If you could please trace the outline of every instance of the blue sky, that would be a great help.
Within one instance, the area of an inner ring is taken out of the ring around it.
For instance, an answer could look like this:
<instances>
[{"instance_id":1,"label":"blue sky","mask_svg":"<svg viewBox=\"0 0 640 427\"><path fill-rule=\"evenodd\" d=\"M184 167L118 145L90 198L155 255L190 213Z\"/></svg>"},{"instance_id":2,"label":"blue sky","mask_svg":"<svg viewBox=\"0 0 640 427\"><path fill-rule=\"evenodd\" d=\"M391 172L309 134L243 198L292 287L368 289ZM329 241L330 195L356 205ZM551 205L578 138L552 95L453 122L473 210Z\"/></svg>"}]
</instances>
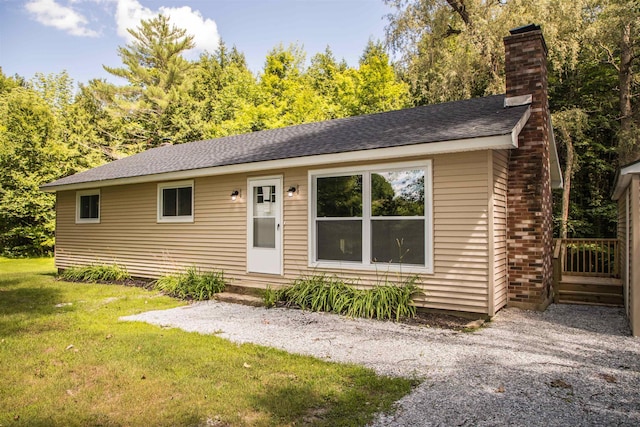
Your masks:
<instances>
[{"instance_id":1,"label":"blue sky","mask_svg":"<svg viewBox=\"0 0 640 427\"><path fill-rule=\"evenodd\" d=\"M169 16L176 25L185 27L195 36L196 50L188 54L194 59L203 50L212 51L221 38L229 46L234 45L245 54L250 68L255 72L260 71L269 50L281 43L285 45L297 43L303 46L309 58L329 45L337 59L345 59L349 65L355 66L369 39L383 40L386 21L383 17L391 11L381 0L190 0L0 0L0 66L6 75L18 74L30 80L36 72L58 73L66 69L74 81L84 83L93 78L105 78L118 82L104 70L101 65L118 66L122 64L117 54L117 47L128 43L126 29L136 26L140 19L152 16L161 11Z\"/></svg>"}]
</instances>

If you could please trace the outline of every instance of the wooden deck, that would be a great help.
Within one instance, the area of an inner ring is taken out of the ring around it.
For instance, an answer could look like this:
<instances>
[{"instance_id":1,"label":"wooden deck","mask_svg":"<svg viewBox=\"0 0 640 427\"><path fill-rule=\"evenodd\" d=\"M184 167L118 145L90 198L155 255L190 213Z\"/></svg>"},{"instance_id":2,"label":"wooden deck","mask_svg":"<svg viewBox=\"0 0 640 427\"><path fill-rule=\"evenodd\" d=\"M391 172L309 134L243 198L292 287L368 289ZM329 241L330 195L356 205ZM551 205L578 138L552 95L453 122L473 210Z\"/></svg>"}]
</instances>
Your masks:
<instances>
[{"instance_id":1,"label":"wooden deck","mask_svg":"<svg viewBox=\"0 0 640 427\"><path fill-rule=\"evenodd\" d=\"M584 304L612 306L624 306L624 296L623 287L619 272L619 247L617 239L556 239L553 255L553 275L554 303Z\"/></svg>"}]
</instances>

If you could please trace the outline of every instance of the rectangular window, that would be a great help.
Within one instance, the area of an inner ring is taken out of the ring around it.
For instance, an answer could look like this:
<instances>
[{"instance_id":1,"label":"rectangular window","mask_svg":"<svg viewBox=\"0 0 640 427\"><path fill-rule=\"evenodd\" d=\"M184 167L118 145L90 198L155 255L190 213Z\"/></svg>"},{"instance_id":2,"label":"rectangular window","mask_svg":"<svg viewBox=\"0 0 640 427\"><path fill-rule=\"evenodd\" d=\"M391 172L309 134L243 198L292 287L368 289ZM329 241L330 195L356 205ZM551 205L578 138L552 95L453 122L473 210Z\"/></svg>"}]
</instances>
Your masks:
<instances>
[{"instance_id":1,"label":"rectangular window","mask_svg":"<svg viewBox=\"0 0 640 427\"><path fill-rule=\"evenodd\" d=\"M424 187L425 169L401 169L399 170L371 172L371 261L375 263L389 263L425 266L425 206Z\"/></svg>"},{"instance_id":2,"label":"rectangular window","mask_svg":"<svg viewBox=\"0 0 640 427\"><path fill-rule=\"evenodd\" d=\"M76 223L100 223L100 190L88 190L86 191L78 191L76 194Z\"/></svg>"},{"instance_id":3,"label":"rectangular window","mask_svg":"<svg viewBox=\"0 0 640 427\"><path fill-rule=\"evenodd\" d=\"M272 205L276 203L276 186L255 186L253 189L254 192L253 197L254 202L253 211L253 248L276 248L276 236L274 231L276 230L276 222L275 211Z\"/></svg>"},{"instance_id":4,"label":"rectangular window","mask_svg":"<svg viewBox=\"0 0 640 427\"><path fill-rule=\"evenodd\" d=\"M394 269L405 268L422 272L432 272L431 237L431 218L429 214L431 203L431 161L414 164L395 164L364 170L340 170L311 172L310 177L313 194L311 250L312 266L327 267L349 263L355 268L374 269L384 265Z\"/></svg>"},{"instance_id":5,"label":"rectangular window","mask_svg":"<svg viewBox=\"0 0 640 427\"><path fill-rule=\"evenodd\" d=\"M193 181L182 181L178 182L158 184L158 222L193 222Z\"/></svg>"},{"instance_id":6,"label":"rectangular window","mask_svg":"<svg viewBox=\"0 0 640 427\"><path fill-rule=\"evenodd\" d=\"M315 185L316 193L316 221L317 253L318 259L338 261L362 261L362 175L346 175L342 176L317 177Z\"/></svg>"}]
</instances>

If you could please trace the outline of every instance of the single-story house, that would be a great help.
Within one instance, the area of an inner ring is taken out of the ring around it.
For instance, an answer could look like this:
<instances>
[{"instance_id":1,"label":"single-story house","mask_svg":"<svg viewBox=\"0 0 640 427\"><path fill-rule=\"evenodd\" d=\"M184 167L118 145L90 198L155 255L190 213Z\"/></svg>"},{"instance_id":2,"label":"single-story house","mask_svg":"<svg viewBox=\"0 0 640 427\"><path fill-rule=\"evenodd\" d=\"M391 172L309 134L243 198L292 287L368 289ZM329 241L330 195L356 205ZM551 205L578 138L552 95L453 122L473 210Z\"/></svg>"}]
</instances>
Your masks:
<instances>
[{"instance_id":1,"label":"single-story house","mask_svg":"<svg viewBox=\"0 0 640 427\"><path fill-rule=\"evenodd\" d=\"M631 331L634 336L640 336L640 160L621 168L616 178L616 182L614 186L613 199L617 201L618 207L618 239L620 243L620 267L626 313L630 322Z\"/></svg>"},{"instance_id":2,"label":"single-story house","mask_svg":"<svg viewBox=\"0 0 640 427\"><path fill-rule=\"evenodd\" d=\"M288 127L178 145L159 147L43 185L43 190L57 194L56 265L59 269L98 262L123 264L133 276L152 278L190 266L222 269L235 286L278 286L304 275L325 273L355 280L364 287L416 274L425 293L415 304L427 308L470 312L490 316L506 305L543 309L550 302L552 241L551 188L562 184L547 100L546 46L539 26L531 25L513 30L506 40L506 94Z\"/></svg>"}]
</instances>

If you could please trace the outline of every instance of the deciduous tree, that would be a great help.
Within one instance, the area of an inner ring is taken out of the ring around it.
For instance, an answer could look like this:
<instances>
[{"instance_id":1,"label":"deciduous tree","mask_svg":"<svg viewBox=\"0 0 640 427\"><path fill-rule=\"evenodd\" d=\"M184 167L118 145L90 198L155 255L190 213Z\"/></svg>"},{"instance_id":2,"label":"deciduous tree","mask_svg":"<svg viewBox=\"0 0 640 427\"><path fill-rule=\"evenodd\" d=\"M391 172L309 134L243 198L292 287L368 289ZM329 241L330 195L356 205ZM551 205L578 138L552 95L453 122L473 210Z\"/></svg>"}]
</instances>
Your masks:
<instances>
[{"instance_id":1,"label":"deciduous tree","mask_svg":"<svg viewBox=\"0 0 640 427\"><path fill-rule=\"evenodd\" d=\"M0 96L0 245L4 255L44 255L52 251L54 242L55 213L54 208L55 196L41 192L39 186L45 183L74 172L74 162L78 154L58 139L58 129L56 119L47 102L32 90L21 87L15 87Z\"/></svg>"}]
</instances>

